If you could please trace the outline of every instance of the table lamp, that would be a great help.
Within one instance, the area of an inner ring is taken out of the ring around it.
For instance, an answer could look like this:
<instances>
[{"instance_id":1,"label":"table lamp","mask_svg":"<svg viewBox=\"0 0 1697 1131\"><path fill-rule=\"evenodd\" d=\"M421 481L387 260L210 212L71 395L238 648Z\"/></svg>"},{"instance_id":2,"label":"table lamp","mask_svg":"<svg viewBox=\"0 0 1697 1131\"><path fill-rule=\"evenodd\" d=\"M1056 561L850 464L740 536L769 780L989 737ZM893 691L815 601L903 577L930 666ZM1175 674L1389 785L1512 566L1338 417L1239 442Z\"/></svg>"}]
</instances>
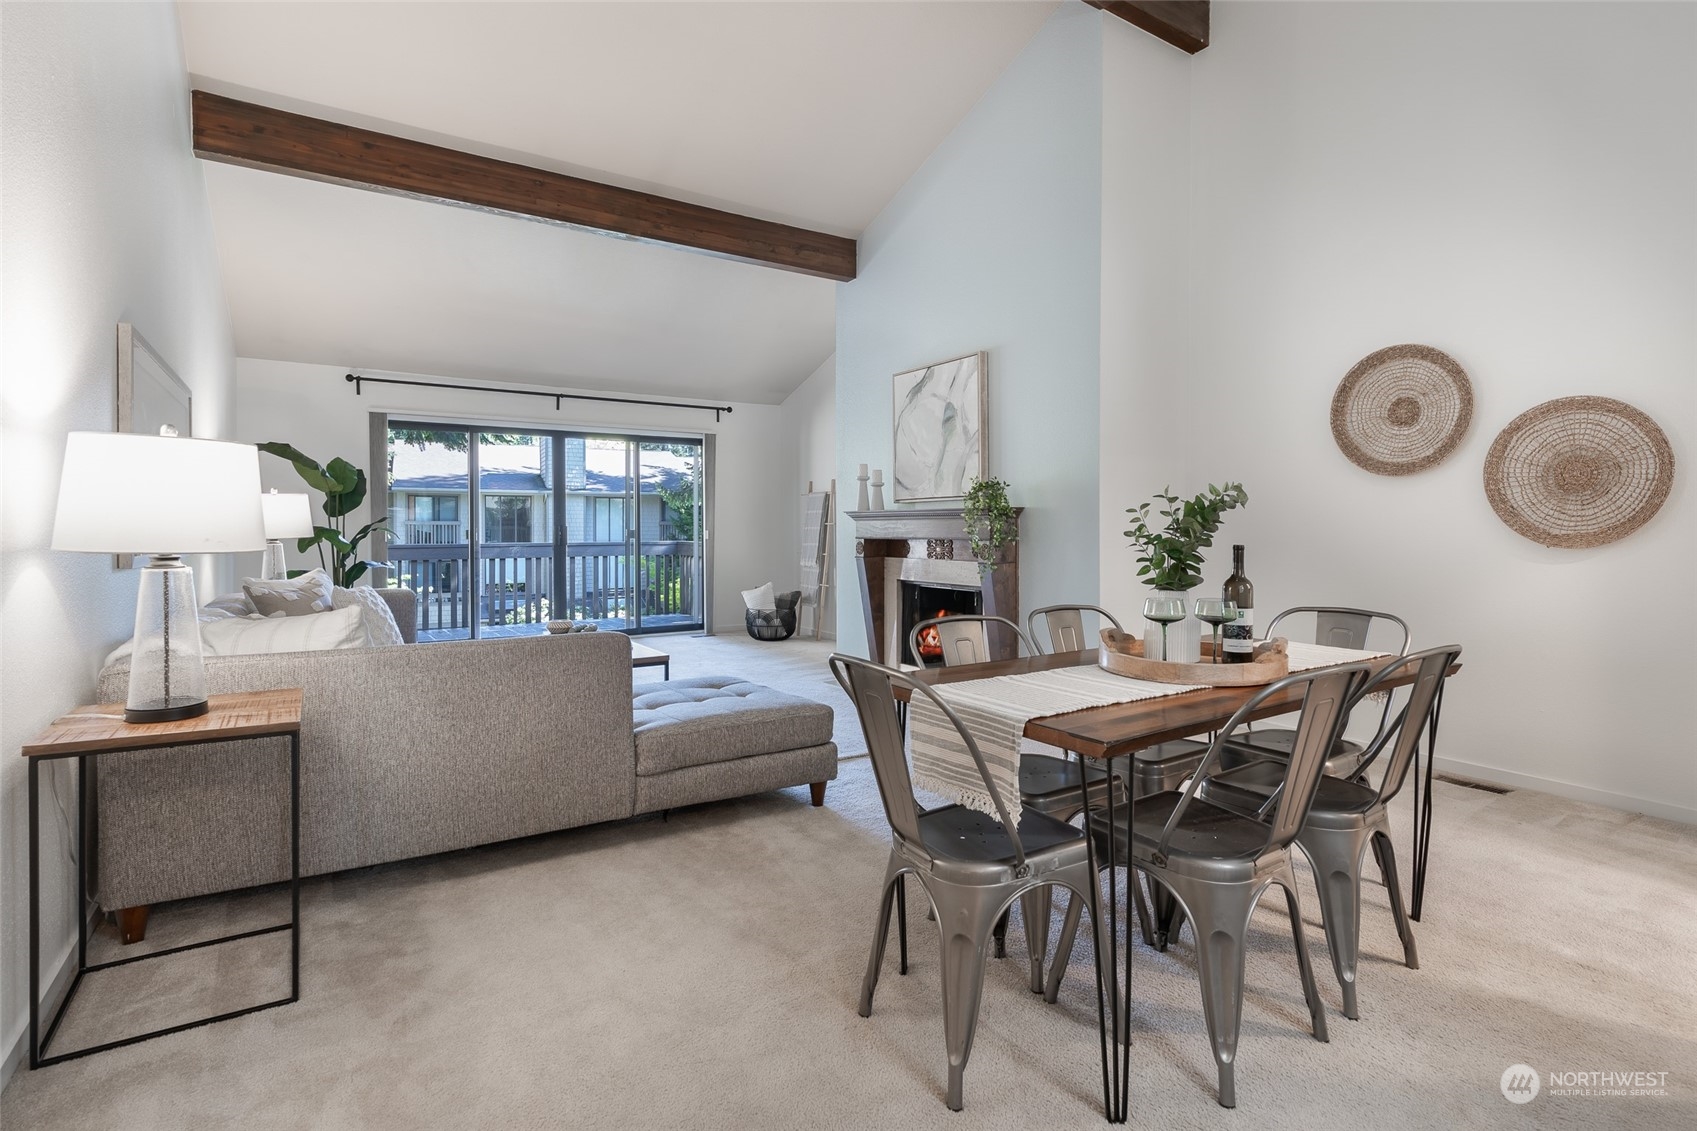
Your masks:
<instances>
[{"instance_id":1,"label":"table lamp","mask_svg":"<svg viewBox=\"0 0 1697 1131\"><path fill-rule=\"evenodd\" d=\"M267 540L261 577L266 580L284 579L287 575L283 538L298 538L311 536L314 532L307 494L301 493L280 493L273 489L261 496L265 536Z\"/></svg>"},{"instance_id":2,"label":"table lamp","mask_svg":"<svg viewBox=\"0 0 1697 1131\"><path fill-rule=\"evenodd\" d=\"M265 544L256 446L218 441L122 433L73 432L68 434L52 542L54 550L152 555L141 573L125 719L136 724L193 718L207 712L206 679L198 627L193 573L180 559L180 554L260 550Z\"/></svg>"}]
</instances>

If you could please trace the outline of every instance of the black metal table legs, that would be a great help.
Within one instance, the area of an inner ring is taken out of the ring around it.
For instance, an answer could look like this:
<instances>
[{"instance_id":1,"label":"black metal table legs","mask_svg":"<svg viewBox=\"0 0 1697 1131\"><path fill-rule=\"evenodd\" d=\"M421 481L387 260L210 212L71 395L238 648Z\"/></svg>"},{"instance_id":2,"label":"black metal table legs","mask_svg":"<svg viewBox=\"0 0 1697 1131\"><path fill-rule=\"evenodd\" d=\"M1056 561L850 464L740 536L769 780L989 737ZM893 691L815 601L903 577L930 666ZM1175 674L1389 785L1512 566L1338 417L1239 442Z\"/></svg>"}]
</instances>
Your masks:
<instances>
[{"instance_id":1,"label":"black metal table legs","mask_svg":"<svg viewBox=\"0 0 1697 1131\"><path fill-rule=\"evenodd\" d=\"M1124 952L1123 977L1120 966L1117 868L1117 850L1115 788L1105 789L1107 822L1111 833L1106 839L1108 858L1105 863L1108 891L1104 909L1099 880L1103 870L1090 824L1091 801L1087 776L1081 773L1081 797L1085 815L1086 844L1092 880L1089 907L1093 928L1105 913L1108 930L1096 934L1098 940L1105 933L1109 945L1105 955L1100 945L1095 946L1098 1015L1105 1116L1109 1124L1127 1123L1129 1100L1131 941L1128 921ZM1136 885L1136 877L1126 860L1128 885ZM1132 814L1128 797L1127 804L1128 844ZM1106 767L1112 781L1112 759Z\"/></svg>"},{"instance_id":2,"label":"black metal table legs","mask_svg":"<svg viewBox=\"0 0 1697 1131\"><path fill-rule=\"evenodd\" d=\"M29 876L29 1061L31 1070L296 1002L300 995L300 835L300 745L297 733L290 735L290 896L291 914L289 922L90 965L88 959L87 873L93 844L83 835L88 761L97 755L75 755L79 762L76 829L77 857L77 968L62 1001L51 1012L44 1035L39 1033L41 1006L40 967L40 871L39 766L47 757L31 757L28 768ZM288 997L50 1056L47 1051L86 976L103 970L286 930L291 934L291 989Z\"/></svg>"}]
</instances>

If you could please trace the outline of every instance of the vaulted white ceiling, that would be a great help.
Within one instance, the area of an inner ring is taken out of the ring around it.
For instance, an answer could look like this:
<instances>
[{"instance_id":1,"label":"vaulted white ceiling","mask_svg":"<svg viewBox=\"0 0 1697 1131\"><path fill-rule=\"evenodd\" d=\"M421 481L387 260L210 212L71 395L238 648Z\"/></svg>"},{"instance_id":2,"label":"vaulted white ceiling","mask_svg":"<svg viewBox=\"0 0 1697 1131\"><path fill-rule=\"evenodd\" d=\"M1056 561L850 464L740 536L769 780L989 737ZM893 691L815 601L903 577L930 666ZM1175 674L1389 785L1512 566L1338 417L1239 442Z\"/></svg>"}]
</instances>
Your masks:
<instances>
[{"instance_id":1,"label":"vaulted white ceiling","mask_svg":"<svg viewBox=\"0 0 1697 1131\"><path fill-rule=\"evenodd\" d=\"M1045 2L180 4L187 61L197 86L307 113L837 234L857 236L1019 51L1056 4ZM833 348L835 283L508 218L210 163L205 171L240 355L583 387L772 402L788 394Z\"/></svg>"}]
</instances>

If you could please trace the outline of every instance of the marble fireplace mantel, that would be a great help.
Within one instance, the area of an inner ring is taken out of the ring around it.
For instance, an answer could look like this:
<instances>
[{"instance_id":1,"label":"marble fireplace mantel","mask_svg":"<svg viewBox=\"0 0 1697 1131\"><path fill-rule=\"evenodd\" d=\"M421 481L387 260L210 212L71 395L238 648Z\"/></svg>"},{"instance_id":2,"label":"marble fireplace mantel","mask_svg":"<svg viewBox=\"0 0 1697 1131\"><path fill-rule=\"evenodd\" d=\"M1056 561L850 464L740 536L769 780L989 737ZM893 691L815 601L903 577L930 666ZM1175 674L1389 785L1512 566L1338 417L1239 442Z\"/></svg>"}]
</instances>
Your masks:
<instances>
[{"instance_id":1,"label":"marble fireplace mantel","mask_svg":"<svg viewBox=\"0 0 1697 1131\"><path fill-rule=\"evenodd\" d=\"M855 551L869 655L888 666L901 666L901 582L979 590L983 614L1005 617L1018 624L1018 543L1004 547L990 571L983 572L971 552L961 508L913 508L847 512L855 524ZM993 637L1005 659L1014 657L1014 642ZM1015 508L1016 520L1024 508Z\"/></svg>"}]
</instances>

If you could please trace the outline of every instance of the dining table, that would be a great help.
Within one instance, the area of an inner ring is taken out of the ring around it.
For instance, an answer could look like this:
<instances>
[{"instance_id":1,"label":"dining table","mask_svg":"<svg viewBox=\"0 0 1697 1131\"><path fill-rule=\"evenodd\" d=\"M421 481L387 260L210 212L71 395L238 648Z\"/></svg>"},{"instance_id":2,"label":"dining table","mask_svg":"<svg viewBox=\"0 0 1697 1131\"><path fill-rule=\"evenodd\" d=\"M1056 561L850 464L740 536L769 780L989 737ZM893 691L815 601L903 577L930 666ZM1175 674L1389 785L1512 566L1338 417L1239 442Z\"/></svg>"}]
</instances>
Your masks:
<instances>
[{"instance_id":1,"label":"dining table","mask_svg":"<svg viewBox=\"0 0 1697 1131\"><path fill-rule=\"evenodd\" d=\"M1258 686L1211 686L1158 697L1031 718L1024 727L1024 737L1112 767L1115 760L1156 744L1218 731L1262 687ZM1109 1123L1125 1123L1129 1112L1131 953L1129 922L1121 958L1116 871L1124 863L1115 859L1115 837L1102 838L1109 859L1099 863L1096 837L1086 837L1092 870L1106 869L1108 890L1104 907L1099 885L1091 885L1090 916L1107 915L1109 954L1096 954L1097 1000L1101 1047L1104 1108ZM935 686L1099 665L1098 648L909 671L911 678ZM1418 909L1430 823L1432 753L1442 684L1428 731L1424 820L1416 792L1415 905ZM1269 697L1245 718L1249 722L1289 714L1300 708L1304 689L1297 687ZM1104 808L1110 827L1116 820L1114 790L1103 790L1093 797L1085 782L1080 783L1081 802L1087 813ZM1367 660L1372 676L1401 657L1386 654ZM1412 672L1381 685L1388 691L1413 681ZM898 689L898 698L905 700L912 694ZM1419 791L1419 770L1413 777Z\"/></svg>"}]
</instances>

